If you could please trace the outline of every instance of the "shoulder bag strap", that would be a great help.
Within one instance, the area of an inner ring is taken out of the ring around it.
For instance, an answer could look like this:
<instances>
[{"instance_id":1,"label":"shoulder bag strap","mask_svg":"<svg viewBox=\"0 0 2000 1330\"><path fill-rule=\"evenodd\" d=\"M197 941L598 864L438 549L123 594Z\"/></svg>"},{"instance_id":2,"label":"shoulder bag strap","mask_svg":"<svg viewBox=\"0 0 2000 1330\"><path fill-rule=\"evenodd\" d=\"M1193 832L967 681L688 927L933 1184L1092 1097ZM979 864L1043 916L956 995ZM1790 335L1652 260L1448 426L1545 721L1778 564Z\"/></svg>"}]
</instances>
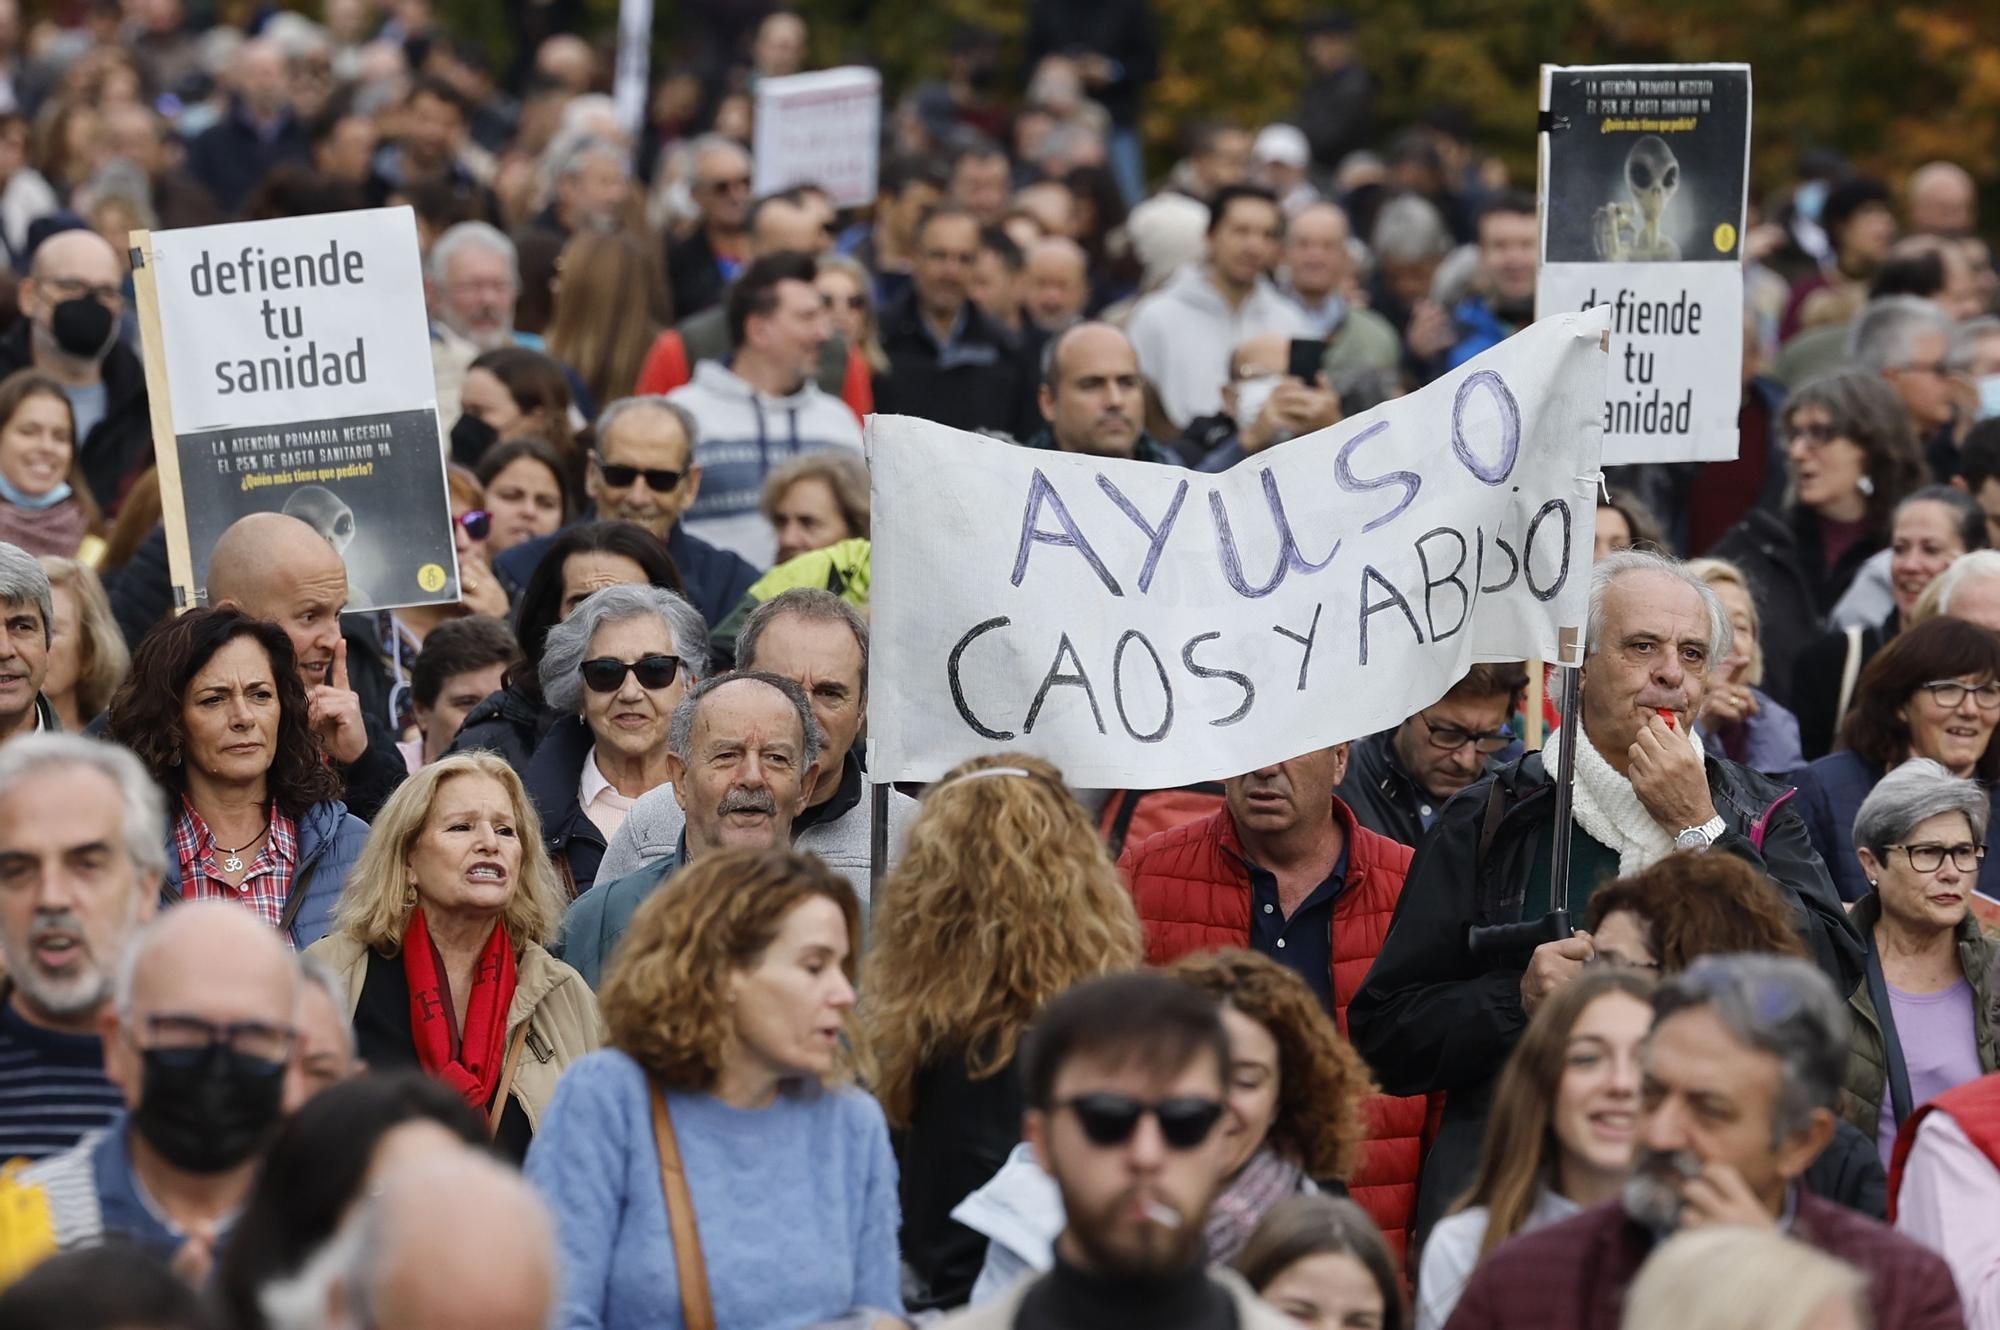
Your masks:
<instances>
[{"instance_id":1,"label":"shoulder bag strap","mask_svg":"<svg viewBox=\"0 0 2000 1330\"><path fill-rule=\"evenodd\" d=\"M1837 736L1852 699L1862 662L1862 642L1864 627L1860 625L1850 625L1844 632L1846 646L1834 722L1834 732Z\"/></svg>"},{"instance_id":2,"label":"shoulder bag strap","mask_svg":"<svg viewBox=\"0 0 2000 1330\"><path fill-rule=\"evenodd\" d=\"M293 883L278 924L278 931L288 938L296 920L306 901L311 881L318 866L318 859L295 872Z\"/></svg>"},{"instance_id":3,"label":"shoulder bag strap","mask_svg":"<svg viewBox=\"0 0 2000 1330\"><path fill-rule=\"evenodd\" d=\"M511 1091L511 1087L531 1027L532 1021L523 1021L510 1043L495 1095L489 1107L488 1136L496 1136Z\"/></svg>"},{"instance_id":4,"label":"shoulder bag strap","mask_svg":"<svg viewBox=\"0 0 2000 1330\"><path fill-rule=\"evenodd\" d=\"M660 1160L662 1184L675 1254L685 1330L717 1330L693 1206L663 1089L655 1082L651 1090L653 1130Z\"/></svg>"},{"instance_id":5,"label":"shoulder bag strap","mask_svg":"<svg viewBox=\"0 0 2000 1330\"><path fill-rule=\"evenodd\" d=\"M1909 1117L1913 1107L1906 1063L1872 929L1866 935L1865 977L1883 1041L1885 1088L1895 1123L1899 1126Z\"/></svg>"}]
</instances>

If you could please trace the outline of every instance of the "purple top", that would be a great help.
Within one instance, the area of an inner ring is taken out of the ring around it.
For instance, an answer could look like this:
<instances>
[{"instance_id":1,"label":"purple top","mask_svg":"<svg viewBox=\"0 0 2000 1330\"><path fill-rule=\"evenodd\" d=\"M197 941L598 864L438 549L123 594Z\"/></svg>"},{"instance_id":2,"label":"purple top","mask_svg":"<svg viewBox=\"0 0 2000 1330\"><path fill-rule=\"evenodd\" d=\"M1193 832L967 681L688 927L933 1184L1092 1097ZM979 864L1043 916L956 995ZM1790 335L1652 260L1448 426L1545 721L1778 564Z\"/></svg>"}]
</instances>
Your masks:
<instances>
[{"instance_id":1,"label":"purple top","mask_svg":"<svg viewBox=\"0 0 2000 1330\"><path fill-rule=\"evenodd\" d=\"M1912 1108L1920 1106L1946 1091L1982 1075L1975 1025L1974 990L1963 976L1954 986L1934 993L1912 994L1886 984L1909 1078ZM1888 1168L1897 1133L1892 1097L1885 1086L1878 1130L1878 1147L1884 1167Z\"/></svg>"}]
</instances>

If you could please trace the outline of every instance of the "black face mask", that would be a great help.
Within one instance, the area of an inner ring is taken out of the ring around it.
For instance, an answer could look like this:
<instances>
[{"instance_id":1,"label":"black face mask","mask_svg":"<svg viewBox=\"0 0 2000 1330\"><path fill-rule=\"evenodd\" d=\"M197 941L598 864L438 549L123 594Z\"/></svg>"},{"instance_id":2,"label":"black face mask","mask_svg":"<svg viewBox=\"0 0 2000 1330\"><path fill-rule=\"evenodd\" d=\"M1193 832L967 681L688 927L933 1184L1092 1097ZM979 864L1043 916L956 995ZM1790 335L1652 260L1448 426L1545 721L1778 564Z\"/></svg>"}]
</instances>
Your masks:
<instances>
[{"instance_id":1,"label":"black face mask","mask_svg":"<svg viewBox=\"0 0 2000 1330\"><path fill-rule=\"evenodd\" d=\"M466 467L475 467L484 454L497 440L497 430L485 421L467 413L460 416L450 432L450 441L453 460Z\"/></svg>"},{"instance_id":2,"label":"black face mask","mask_svg":"<svg viewBox=\"0 0 2000 1330\"><path fill-rule=\"evenodd\" d=\"M143 1139L171 1165L188 1173L207 1175L226 1171L245 1162L264 1145L281 1119L285 1064L245 1056L220 1043L203 1050L144 1050L141 1098L131 1120Z\"/></svg>"},{"instance_id":3,"label":"black face mask","mask_svg":"<svg viewBox=\"0 0 2000 1330\"><path fill-rule=\"evenodd\" d=\"M51 314L51 330L56 343L66 354L83 359L100 360L108 353L115 332L115 320L111 311L96 298L86 295L61 302L54 307Z\"/></svg>"}]
</instances>

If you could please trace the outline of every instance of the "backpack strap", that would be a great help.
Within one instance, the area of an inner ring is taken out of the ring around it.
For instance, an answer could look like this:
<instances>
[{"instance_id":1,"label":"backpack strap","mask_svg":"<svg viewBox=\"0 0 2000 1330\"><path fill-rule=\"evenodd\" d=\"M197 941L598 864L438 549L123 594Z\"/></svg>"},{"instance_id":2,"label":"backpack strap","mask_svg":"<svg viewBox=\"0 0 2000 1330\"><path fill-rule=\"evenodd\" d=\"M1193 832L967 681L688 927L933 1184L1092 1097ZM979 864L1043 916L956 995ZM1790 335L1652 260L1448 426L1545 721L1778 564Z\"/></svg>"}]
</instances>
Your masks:
<instances>
[{"instance_id":1,"label":"backpack strap","mask_svg":"<svg viewBox=\"0 0 2000 1330\"><path fill-rule=\"evenodd\" d=\"M1851 702L1861 667L1861 650L1864 628L1860 625L1850 625L1844 631L1846 646L1834 718L1834 730L1837 735Z\"/></svg>"},{"instance_id":2,"label":"backpack strap","mask_svg":"<svg viewBox=\"0 0 2000 1330\"><path fill-rule=\"evenodd\" d=\"M1508 800L1500 782L1496 777L1491 784L1488 798L1482 819L1478 842L1477 863L1485 861L1497 836L1497 830L1508 806Z\"/></svg>"}]
</instances>

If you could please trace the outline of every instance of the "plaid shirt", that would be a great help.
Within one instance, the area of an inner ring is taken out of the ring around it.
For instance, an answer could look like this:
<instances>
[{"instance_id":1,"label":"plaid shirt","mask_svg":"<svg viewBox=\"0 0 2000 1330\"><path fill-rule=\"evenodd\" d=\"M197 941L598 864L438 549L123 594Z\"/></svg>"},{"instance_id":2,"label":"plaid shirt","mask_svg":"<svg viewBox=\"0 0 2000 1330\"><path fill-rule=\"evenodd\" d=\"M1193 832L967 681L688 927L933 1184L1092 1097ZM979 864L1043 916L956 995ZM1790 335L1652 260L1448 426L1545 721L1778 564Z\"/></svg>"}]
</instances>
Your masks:
<instances>
[{"instance_id":1,"label":"plaid shirt","mask_svg":"<svg viewBox=\"0 0 2000 1330\"><path fill-rule=\"evenodd\" d=\"M270 827L255 858L251 861L239 885L232 885L221 875L216 839L204 820L184 797L182 810L173 827L173 846L179 866L183 900L216 899L238 900L254 909L270 926L278 929L297 869L298 846L295 822L271 805Z\"/></svg>"}]
</instances>

